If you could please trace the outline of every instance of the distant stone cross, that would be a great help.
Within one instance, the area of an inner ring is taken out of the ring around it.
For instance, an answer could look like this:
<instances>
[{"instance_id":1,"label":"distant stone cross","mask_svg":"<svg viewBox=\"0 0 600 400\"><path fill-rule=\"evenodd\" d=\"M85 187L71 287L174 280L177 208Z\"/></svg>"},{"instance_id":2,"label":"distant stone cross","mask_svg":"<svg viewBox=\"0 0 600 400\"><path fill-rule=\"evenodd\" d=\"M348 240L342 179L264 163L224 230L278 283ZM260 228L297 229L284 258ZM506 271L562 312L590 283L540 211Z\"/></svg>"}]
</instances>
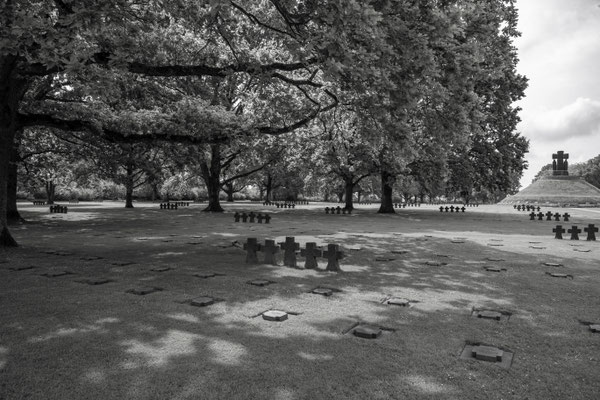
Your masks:
<instances>
[{"instance_id":1,"label":"distant stone cross","mask_svg":"<svg viewBox=\"0 0 600 400\"><path fill-rule=\"evenodd\" d=\"M596 241L595 231L596 232L598 232L598 227L595 227L594 224L589 224L587 228L584 228L584 231L587 232L587 241Z\"/></svg>"},{"instance_id":2,"label":"distant stone cross","mask_svg":"<svg viewBox=\"0 0 600 400\"><path fill-rule=\"evenodd\" d=\"M552 221L552 219L553 213L551 211L547 211L545 215L546 215L546 221Z\"/></svg>"},{"instance_id":3,"label":"distant stone cross","mask_svg":"<svg viewBox=\"0 0 600 400\"><path fill-rule=\"evenodd\" d=\"M317 257L321 257L323 252L317 248L316 242L307 242L306 245L306 249L302 249L300 254L305 258L305 269L316 269L318 265L317 261Z\"/></svg>"},{"instance_id":4,"label":"distant stone cross","mask_svg":"<svg viewBox=\"0 0 600 400\"><path fill-rule=\"evenodd\" d=\"M264 253L264 263L267 264L273 265L277 265L276 254L279 250L279 247L276 245L274 240L265 240L265 244L262 249Z\"/></svg>"},{"instance_id":5,"label":"distant stone cross","mask_svg":"<svg viewBox=\"0 0 600 400\"><path fill-rule=\"evenodd\" d=\"M533 210L529 215L530 216L530 220L533 220L531 221L535 220L536 214Z\"/></svg>"},{"instance_id":6,"label":"distant stone cross","mask_svg":"<svg viewBox=\"0 0 600 400\"><path fill-rule=\"evenodd\" d=\"M284 265L289 266L295 268L297 267L296 258L296 251L299 250L299 243L296 243L294 237L286 237L286 242L280 243L280 247L284 250L284 262L283 260Z\"/></svg>"},{"instance_id":7,"label":"distant stone cross","mask_svg":"<svg viewBox=\"0 0 600 400\"><path fill-rule=\"evenodd\" d=\"M557 154L552 154L553 162L553 175L568 175L568 162L566 161L570 156L562 151L558 151Z\"/></svg>"},{"instance_id":8,"label":"distant stone cross","mask_svg":"<svg viewBox=\"0 0 600 400\"><path fill-rule=\"evenodd\" d=\"M244 244L244 248L247 252L246 261L247 264L258 264L258 260L256 252L260 250L261 246L257 243L257 239L255 238L248 238L246 243Z\"/></svg>"},{"instance_id":9,"label":"distant stone cross","mask_svg":"<svg viewBox=\"0 0 600 400\"><path fill-rule=\"evenodd\" d=\"M335 244L328 244L328 250L323 253L323 257L325 257L329 260L326 269L328 271L332 271L337 272L341 271L339 264L339 259L343 258L343 253L339 250L339 246Z\"/></svg>"},{"instance_id":10,"label":"distant stone cross","mask_svg":"<svg viewBox=\"0 0 600 400\"><path fill-rule=\"evenodd\" d=\"M560 225L557 225L556 228L553 229L553 231L555 234L555 239L563 239L562 234L565 233L565 229Z\"/></svg>"},{"instance_id":11,"label":"distant stone cross","mask_svg":"<svg viewBox=\"0 0 600 400\"><path fill-rule=\"evenodd\" d=\"M577 229L579 228L576 226L572 226L572 228L567 231L567 232L571 234L571 240L579 240L579 238L578 234L581 233L581 229Z\"/></svg>"}]
</instances>

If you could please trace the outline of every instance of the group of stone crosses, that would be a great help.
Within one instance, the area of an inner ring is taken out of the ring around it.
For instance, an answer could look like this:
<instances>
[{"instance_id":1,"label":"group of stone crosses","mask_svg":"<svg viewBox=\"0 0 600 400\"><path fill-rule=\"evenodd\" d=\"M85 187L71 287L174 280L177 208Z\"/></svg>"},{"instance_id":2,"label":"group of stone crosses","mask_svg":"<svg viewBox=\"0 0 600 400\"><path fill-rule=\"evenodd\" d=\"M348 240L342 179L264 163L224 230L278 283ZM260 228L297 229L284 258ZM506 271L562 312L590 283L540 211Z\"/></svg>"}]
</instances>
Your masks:
<instances>
[{"instance_id":1,"label":"group of stone crosses","mask_svg":"<svg viewBox=\"0 0 600 400\"><path fill-rule=\"evenodd\" d=\"M269 224L272 217L268 214L265 213L264 215L260 213L256 214L253 212L248 213L244 212L242 213L236 212L234 215L234 222L240 222L240 220L245 223L247 222L254 223L255 221L262 225L264 219L264 224Z\"/></svg>"},{"instance_id":2,"label":"group of stone crosses","mask_svg":"<svg viewBox=\"0 0 600 400\"><path fill-rule=\"evenodd\" d=\"M532 205L513 205L513 208L519 211L541 211L541 209L538 205L537 207Z\"/></svg>"},{"instance_id":3,"label":"group of stone crosses","mask_svg":"<svg viewBox=\"0 0 600 400\"><path fill-rule=\"evenodd\" d=\"M308 205L309 203L308 201L302 200L296 200L298 201L289 202L287 201L282 203L280 202L263 201L263 206L275 206L278 208L295 208L296 205Z\"/></svg>"},{"instance_id":4,"label":"group of stone crosses","mask_svg":"<svg viewBox=\"0 0 600 400\"><path fill-rule=\"evenodd\" d=\"M447 207L449 206L443 207L445 206L440 206L439 208L440 212L458 212L460 211L465 212L466 209L465 206L461 207L455 206L457 207L453 206Z\"/></svg>"},{"instance_id":5,"label":"group of stone crosses","mask_svg":"<svg viewBox=\"0 0 600 400\"><path fill-rule=\"evenodd\" d=\"M410 207L421 207L421 203L394 203L394 208L406 208L407 206Z\"/></svg>"},{"instance_id":6,"label":"group of stone crosses","mask_svg":"<svg viewBox=\"0 0 600 400\"><path fill-rule=\"evenodd\" d=\"M57 205L53 205L49 207L50 213L65 213L65 215L68 211L68 210L67 206Z\"/></svg>"},{"instance_id":7,"label":"group of stone crosses","mask_svg":"<svg viewBox=\"0 0 600 400\"><path fill-rule=\"evenodd\" d=\"M33 200L32 203L34 205L46 205L46 201L44 200Z\"/></svg>"},{"instance_id":8,"label":"group of stone crosses","mask_svg":"<svg viewBox=\"0 0 600 400\"><path fill-rule=\"evenodd\" d=\"M328 214L351 214L351 210L349 209L343 208L339 206L337 207L326 207L325 209L325 213Z\"/></svg>"},{"instance_id":9,"label":"group of stone crosses","mask_svg":"<svg viewBox=\"0 0 600 400\"><path fill-rule=\"evenodd\" d=\"M180 207L186 207L190 205L190 202L167 202L165 203L160 203L160 209L163 209L176 210Z\"/></svg>"},{"instance_id":10,"label":"group of stone crosses","mask_svg":"<svg viewBox=\"0 0 600 400\"><path fill-rule=\"evenodd\" d=\"M596 241L595 233L598 232L598 228L593 224L588 224L588 227L583 229L587 234L586 241ZM574 224L571 229L566 230L567 233L571 234L570 240L579 240L579 235L582 231ZM557 225L556 228L553 228L553 233L555 233L555 239L563 239L562 234L566 232L562 225Z\"/></svg>"},{"instance_id":11,"label":"group of stone crosses","mask_svg":"<svg viewBox=\"0 0 600 400\"><path fill-rule=\"evenodd\" d=\"M283 265L298 269L297 256L299 250L300 256L305 257L304 269L318 269L318 263L317 258L322 257L327 259L328 262L325 270L337 272L341 271L339 261L344 255L337 244L328 244L326 252L319 248L315 242L308 242L305 249L300 249L300 244L295 242L295 237L286 237L285 242L281 242L276 244L274 240L266 239L264 245L258 243L256 238L248 238L244 245L244 249L247 253L246 258L246 264L259 264L257 252L261 250L264 254L264 264L279 265L277 261L276 255L280 250L284 250L283 261Z\"/></svg>"},{"instance_id":12,"label":"group of stone crosses","mask_svg":"<svg viewBox=\"0 0 600 400\"><path fill-rule=\"evenodd\" d=\"M529 215L531 221L536 220L536 216L538 221L543 221L545 216L545 220L548 221L552 221L554 217L554 221L560 221L561 214L557 213L559 212L553 213L550 211L546 212L545 214L540 211L536 215L535 211L532 211ZM565 213L562 216L564 221L568 223L571 214Z\"/></svg>"}]
</instances>

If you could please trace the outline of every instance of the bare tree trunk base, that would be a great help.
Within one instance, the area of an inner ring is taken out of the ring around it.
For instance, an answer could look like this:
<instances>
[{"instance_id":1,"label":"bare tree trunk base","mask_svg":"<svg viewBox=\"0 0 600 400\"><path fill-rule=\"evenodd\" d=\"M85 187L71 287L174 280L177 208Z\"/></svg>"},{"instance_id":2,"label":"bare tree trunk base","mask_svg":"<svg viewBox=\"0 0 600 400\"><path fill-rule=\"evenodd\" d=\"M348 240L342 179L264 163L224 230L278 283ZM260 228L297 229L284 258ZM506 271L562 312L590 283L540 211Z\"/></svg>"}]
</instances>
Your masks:
<instances>
[{"instance_id":1,"label":"bare tree trunk base","mask_svg":"<svg viewBox=\"0 0 600 400\"><path fill-rule=\"evenodd\" d=\"M7 214L7 221L9 225L13 225L23 223L27 222L26 221L25 219L21 217L20 213L17 211L8 211Z\"/></svg>"},{"instance_id":2,"label":"bare tree trunk base","mask_svg":"<svg viewBox=\"0 0 600 400\"><path fill-rule=\"evenodd\" d=\"M4 226L0 234L0 247L18 247L18 243L16 241L11 235L7 228L5 227Z\"/></svg>"},{"instance_id":3,"label":"bare tree trunk base","mask_svg":"<svg viewBox=\"0 0 600 400\"><path fill-rule=\"evenodd\" d=\"M210 204L204 209L202 210L205 212L223 212L224 210L219 204L215 205L216 204Z\"/></svg>"}]
</instances>

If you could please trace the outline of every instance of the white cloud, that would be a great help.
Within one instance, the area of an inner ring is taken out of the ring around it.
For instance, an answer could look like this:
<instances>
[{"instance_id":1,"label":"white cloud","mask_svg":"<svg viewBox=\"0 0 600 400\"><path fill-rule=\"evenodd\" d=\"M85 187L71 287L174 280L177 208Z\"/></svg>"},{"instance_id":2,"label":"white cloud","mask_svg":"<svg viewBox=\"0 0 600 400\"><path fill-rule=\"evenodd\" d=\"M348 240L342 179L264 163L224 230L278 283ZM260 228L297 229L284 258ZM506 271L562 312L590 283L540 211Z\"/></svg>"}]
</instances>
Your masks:
<instances>
[{"instance_id":1,"label":"white cloud","mask_svg":"<svg viewBox=\"0 0 600 400\"><path fill-rule=\"evenodd\" d=\"M574 102L559 109L530 112L525 111L523 114L523 122L521 125L521 129L524 134L532 139L543 139L549 141L563 141L570 138L581 137L587 137L595 135L600 135L600 101L586 98L577 98Z\"/></svg>"}]
</instances>

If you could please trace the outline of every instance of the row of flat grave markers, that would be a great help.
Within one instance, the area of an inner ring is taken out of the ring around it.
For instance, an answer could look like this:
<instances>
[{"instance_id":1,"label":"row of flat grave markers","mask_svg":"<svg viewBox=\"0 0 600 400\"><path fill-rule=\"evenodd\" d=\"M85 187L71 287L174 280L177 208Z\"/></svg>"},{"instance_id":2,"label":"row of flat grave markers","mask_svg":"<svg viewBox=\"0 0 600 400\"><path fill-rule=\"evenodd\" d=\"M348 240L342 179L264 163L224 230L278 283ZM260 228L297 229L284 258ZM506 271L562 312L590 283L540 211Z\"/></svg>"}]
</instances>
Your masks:
<instances>
[{"instance_id":1,"label":"row of flat grave markers","mask_svg":"<svg viewBox=\"0 0 600 400\"><path fill-rule=\"evenodd\" d=\"M240 222L240 220L245 223L247 222L254 223L255 221L262 225L264 219L264 224L269 224L272 218L269 214L264 214L264 215L260 213L256 214L253 212L248 213L244 212L242 213L236 212L234 215L234 222Z\"/></svg>"},{"instance_id":2,"label":"row of flat grave markers","mask_svg":"<svg viewBox=\"0 0 600 400\"><path fill-rule=\"evenodd\" d=\"M583 228L585 233L586 231L587 235L586 241L596 241L595 233L598 232L598 228L593 224L589 224L587 228ZM579 235L582 231L575 225L570 229L566 230L566 232L571 235L570 240L579 240ZM565 230L561 225L557 225L556 228L553 228L553 233L555 233L555 239L563 239L562 234L565 233Z\"/></svg>"},{"instance_id":3,"label":"row of flat grave markers","mask_svg":"<svg viewBox=\"0 0 600 400\"><path fill-rule=\"evenodd\" d=\"M513 208L519 211L541 211L541 209L538 205L537 207L532 205L514 205Z\"/></svg>"},{"instance_id":4,"label":"row of flat grave markers","mask_svg":"<svg viewBox=\"0 0 600 400\"><path fill-rule=\"evenodd\" d=\"M51 205L49 209L50 213L65 213L65 215L68 211L68 210L67 206L57 205Z\"/></svg>"},{"instance_id":5,"label":"row of flat grave markers","mask_svg":"<svg viewBox=\"0 0 600 400\"><path fill-rule=\"evenodd\" d=\"M459 211L465 212L466 208L465 207L451 206L450 207L446 206L447 207L440 206L439 208L440 212L461 212Z\"/></svg>"},{"instance_id":6,"label":"row of flat grave markers","mask_svg":"<svg viewBox=\"0 0 600 400\"><path fill-rule=\"evenodd\" d=\"M341 271L339 261L344 255L337 244L328 244L327 249L325 251L318 247L316 243L312 242L308 242L305 249L300 249L299 243L296 243L294 237L286 237L286 241L276 244L274 240L266 240L264 245L259 244L256 238L248 238L243 249L247 251L246 260L246 264L259 264L257 251L262 251L264 254L264 264L279 265L276 258L276 254L281 250L284 250L283 261L283 265L298 269L297 258L298 251L301 256L305 258L304 269L318 269L317 257L327 258L328 263L326 267L326 271L332 271L337 272Z\"/></svg>"},{"instance_id":7,"label":"row of flat grave markers","mask_svg":"<svg viewBox=\"0 0 600 400\"><path fill-rule=\"evenodd\" d=\"M536 213L532 211L529 215L531 221L536 220L536 216L538 221L540 221L544 220L544 216L546 221L552 221L554 218L554 221L560 221L561 214L557 212L553 214L550 210L544 214L544 213L540 212L536 214ZM564 221L568 223L571 214L565 213L562 216Z\"/></svg>"},{"instance_id":8,"label":"row of flat grave markers","mask_svg":"<svg viewBox=\"0 0 600 400\"><path fill-rule=\"evenodd\" d=\"M330 208L328 207L325 208L325 213L328 214L351 214L351 210L347 210L346 208L343 208L339 206L335 208L333 207Z\"/></svg>"}]
</instances>

